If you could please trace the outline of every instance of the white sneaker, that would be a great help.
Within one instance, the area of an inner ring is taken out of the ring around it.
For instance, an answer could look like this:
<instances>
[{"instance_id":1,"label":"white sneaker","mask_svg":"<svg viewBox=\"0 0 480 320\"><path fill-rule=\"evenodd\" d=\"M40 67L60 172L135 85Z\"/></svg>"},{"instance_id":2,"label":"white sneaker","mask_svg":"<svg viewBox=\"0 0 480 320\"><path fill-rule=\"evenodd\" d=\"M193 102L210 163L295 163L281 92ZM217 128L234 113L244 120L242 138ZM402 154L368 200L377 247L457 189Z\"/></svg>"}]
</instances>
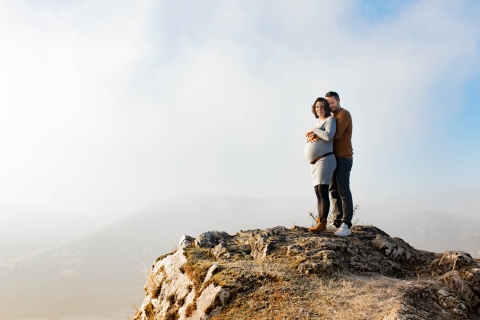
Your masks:
<instances>
[{"instance_id":1,"label":"white sneaker","mask_svg":"<svg viewBox=\"0 0 480 320\"><path fill-rule=\"evenodd\" d=\"M334 224L329 224L325 227L327 227L327 230L325 231L333 233L337 231L338 231L339 227L338 229Z\"/></svg>"},{"instance_id":2,"label":"white sneaker","mask_svg":"<svg viewBox=\"0 0 480 320\"><path fill-rule=\"evenodd\" d=\"M351 235L351 231L348 227L347 224L343 223L342 224L334 234L338 236L349 236Z\"/></svg>"}]
</instances>

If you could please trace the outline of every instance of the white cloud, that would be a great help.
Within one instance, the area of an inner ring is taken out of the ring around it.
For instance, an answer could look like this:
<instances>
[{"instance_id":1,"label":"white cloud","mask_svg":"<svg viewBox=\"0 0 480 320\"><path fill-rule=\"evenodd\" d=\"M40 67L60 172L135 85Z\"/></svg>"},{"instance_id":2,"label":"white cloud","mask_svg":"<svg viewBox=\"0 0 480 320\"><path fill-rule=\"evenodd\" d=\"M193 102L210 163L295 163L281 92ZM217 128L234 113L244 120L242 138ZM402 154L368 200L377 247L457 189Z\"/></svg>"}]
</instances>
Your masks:
<instances>
[{"instance_id":1,"label":"white cloud","mask_svg":"<svg viewBox=\"0 0 480 320\"><path fill-rule=\"evenodd\" d=\"M70 6L50 3L44 7L18 2L3 3L1 30L1 57L2 81L1 92L2 110L0 134L5 157L1 159L2 189L5 198L12 201L55 202L59 199L53 199L56 188L65 189L77 178L96 145L111 135L120 112L122 98L120 92L134 69L135 62L144 55L148 47L145 30L148 8L143 5L125 6L103 7L94 1L87 1ZM71 195L81 197L81 190L70 190Z\"/></svg>"},{"instance_id":2,"label":"white cloud","mask_svg":"<svg viewBox=\"0 0 480 320\"><path fill-rule=\"evenodd\" d=\"M330 89L341 93L343 106L353 113L355 162L352 175L352 188L357 199L367 201L401 192L404 185L392 185L391 179L402 180L411 160L411 142L429 133L428 117L434 107L437 114L449 113L449 105L439 87L447 87L454 91L479 70L479 29L472 15L465 18L464 12L480 10L467 2L445 3L417 2L407 6L392 18L369 23L356 13L358 2L272 2L162 3L128 2L114 5L88 1L69 5L50 4L33 8L26 2L3 3L1 33L2 102L0 140L8 157L0 159L0 192L4 201L29 201L52 204L81 210L134 209L177 194L208 191L241 195L284 196L310 196L309 168L303 156L303 134L315 121L308 109L312 101Z\"/></svg>"}]
</instances>

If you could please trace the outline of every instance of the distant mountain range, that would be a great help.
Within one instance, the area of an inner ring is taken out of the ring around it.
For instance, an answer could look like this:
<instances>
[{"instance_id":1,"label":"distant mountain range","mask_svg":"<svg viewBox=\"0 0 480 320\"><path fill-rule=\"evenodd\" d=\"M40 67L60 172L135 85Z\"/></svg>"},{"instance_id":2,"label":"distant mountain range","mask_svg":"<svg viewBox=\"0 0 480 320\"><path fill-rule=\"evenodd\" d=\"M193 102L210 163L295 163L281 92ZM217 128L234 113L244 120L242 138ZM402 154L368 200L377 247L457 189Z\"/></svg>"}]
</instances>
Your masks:
<instances>
[{"instance_id":1,"label":"distant mountain range","mask_svg":"<svg viewBox=\"0 0 480 320\"><path fill-rule=\"evenodd\" d=\"M44 316L83 313L106 313L129 307L131 302L139 303L143 295L143 288L139 287L144 282L143 273L139 270L151 263L156 256L172 251L182 234L198 234L207 229L217 229L232 232L240 229L265 228L271 225L291 225L295 222L311 223L307 212L312 210L311 202L305 200L248 198L217 195L191 195L168 201L120 220L99 231L54 249L12 261L0 269L0 318ZM24 305L29 300L28 307Z\"/></svg>"},{"instance_id":2,"label":"distant mountain range","mask_svg":"<svg viewBox=\"0 0 480 320\"><path fill-rule=\"evenodd\" d=\"M480 258L480 215L473 213L469 216L462 214L440 211L430 210L426 210L393 204L389 205L366 204L360 206L357 216L360 221L368 224L372 224L386 231L392 236L400 237L408 242L415 247L421 249L436 252L443 252L447 250L462 250L470 254L474 257Z\"/></svg>"},{"instance_id":3,"label":"distant mountain range","mask_svg":"<svg viewBox=\"0 0 480 320\"><path fill-rule=\"evenodd\" d=\"M209 230L220 230L233 233L243 229L263 229L274 226L309 225L313 222L308 213L315 209L315 201L311 199L277 199L238 197L215 194L196 194L172 199L117 221L98 231L69 242L61 246L20 258L10 259L0 264L0 318L54 316L70 314L108 314L129 309L131 303L139 305L143 297L144 269L148 269L156 257L174 250L182 234L194 236ZM399 236L419 249L426 249L439 252L452 248L463 250L480 250L480 239L475 227L480 225L478 219L465 223L464 219L453 215L419 212L396 208L371 205L361 205L355 216L365 223L372 223L380 227L392 236ZM475 257L480 254L470 251Z\"/></svg>"},{"instance_id":4,"label":"distant mountain range","mask_svg":"<svg viewBox=\"0 0 480 320\"><path fill-rule=\"evenodd\" d=\"M92 232L98 230L114 221L126 215L117 213L103 215L94 219L88 215L76 212L33 204L10 203L0 202L0 265L6 261L44 250L50 249L87 235Z\"/></svg>"}]
</instances>

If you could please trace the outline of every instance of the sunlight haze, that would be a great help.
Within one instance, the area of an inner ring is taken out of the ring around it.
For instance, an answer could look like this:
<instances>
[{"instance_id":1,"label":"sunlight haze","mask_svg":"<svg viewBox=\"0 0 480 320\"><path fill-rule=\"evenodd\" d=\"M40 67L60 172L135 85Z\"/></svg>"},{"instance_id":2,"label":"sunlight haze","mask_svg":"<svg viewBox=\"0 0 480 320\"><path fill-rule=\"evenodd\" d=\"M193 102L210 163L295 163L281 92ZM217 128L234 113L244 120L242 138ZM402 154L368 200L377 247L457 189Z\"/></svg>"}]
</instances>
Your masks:
<instances>
[{"instance_id":1,"label":"sunlight haze","mask_svg":"<svg viewBox=\"0 0 480 320\"><path fill-rule=\"evenodd\" d=\"M479 29L475 18L479 5L470 1L447 2L414 1L375 6L359 1L327 2L266 2L259 4L240 2L181 3L146 1L126 1L112 7L107 1L53 2L6 1L1 4L1 139L4 155L1 160L0 200L7 202L30 202L84 212L135 211L174 196L196 192L221 192L234 195L285 197L312 196L308 173L309 167L303 156L304 132L316 122L309 110L314 99L330 90L339 91L343 107L351 111L354 121L354 163L352 185L355 203L401 201L447 191L479 189L475 160L479 152L474 143L479 130L464 126L480 116L474 101L478 95L472 82L479 83Z\"/></svg>"},{"instance_id":2,"label":"sunlight haze","mask_svg":"<svg viewBox=\"0 0 480 320\"><path fill-rule=\"evenodd\" d=\"M305 132L317 122L311 112L312 103L331 89L339 93L342 107L350 111L353 121L353 164L351 182L353 201L359 206L355 218L361 222L373 224L426 250L460 249L480 258L480 235L473 226L480 221L480 173L478 166L480 155L480 3L473 1L361 1L134 1L9 1L0 1L0 234L0 278L3 271L14 289L19 285L12 279L23 270L35 270L53 282L65 275L75 287L82 268L101 266L101 261L89 262L88 258L97 252L113 252L117 242L128 247L130 236L136 239L129 248L130 256L118 256L118 262L134 274L125 283L138 285L129 296L140 297L143 277L134 269L133 259L141 259L147 249L155 256L172 249L182 234L218 229L234 233L241 227L251 229L310 222L309 211L314 212L316 199L310 180L310 165L304 157ZM10 313L0 314L0 319L68 314L64 309L52 312L39 302L35 312L14 313L15 295L4 294L12 299ZM113 307L92 308L91 314L112 314ZM231 218L223 220L215 202L222 203ZM56 295L60 287L53 286L43 299ZM150 221L157 221L153 229L140 236ZM49 266L58 266L58 270L50 274ZM96 275L84 283L97 283Z\"/></svg>"}]
</instances>

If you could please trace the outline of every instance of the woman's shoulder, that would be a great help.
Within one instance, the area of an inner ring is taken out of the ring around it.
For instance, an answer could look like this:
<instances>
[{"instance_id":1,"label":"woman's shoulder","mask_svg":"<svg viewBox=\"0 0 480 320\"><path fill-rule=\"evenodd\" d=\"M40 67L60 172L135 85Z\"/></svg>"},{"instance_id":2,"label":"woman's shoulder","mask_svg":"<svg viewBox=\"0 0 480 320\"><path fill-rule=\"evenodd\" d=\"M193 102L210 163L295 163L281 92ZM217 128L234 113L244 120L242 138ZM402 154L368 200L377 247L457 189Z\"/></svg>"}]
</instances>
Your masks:
<instances>
[{"instance_id":1,"label":"woman's shoulder","mask_svg":"<svg viewBox=\"0 0 480 320\"><path fill-rule=\"evenodd\" d=\"M332 116L328 116L330 117L326 118L325 123L333 123L331 122L335 123L336 121L334 117Z\"/></svg>"}]
</instances>

